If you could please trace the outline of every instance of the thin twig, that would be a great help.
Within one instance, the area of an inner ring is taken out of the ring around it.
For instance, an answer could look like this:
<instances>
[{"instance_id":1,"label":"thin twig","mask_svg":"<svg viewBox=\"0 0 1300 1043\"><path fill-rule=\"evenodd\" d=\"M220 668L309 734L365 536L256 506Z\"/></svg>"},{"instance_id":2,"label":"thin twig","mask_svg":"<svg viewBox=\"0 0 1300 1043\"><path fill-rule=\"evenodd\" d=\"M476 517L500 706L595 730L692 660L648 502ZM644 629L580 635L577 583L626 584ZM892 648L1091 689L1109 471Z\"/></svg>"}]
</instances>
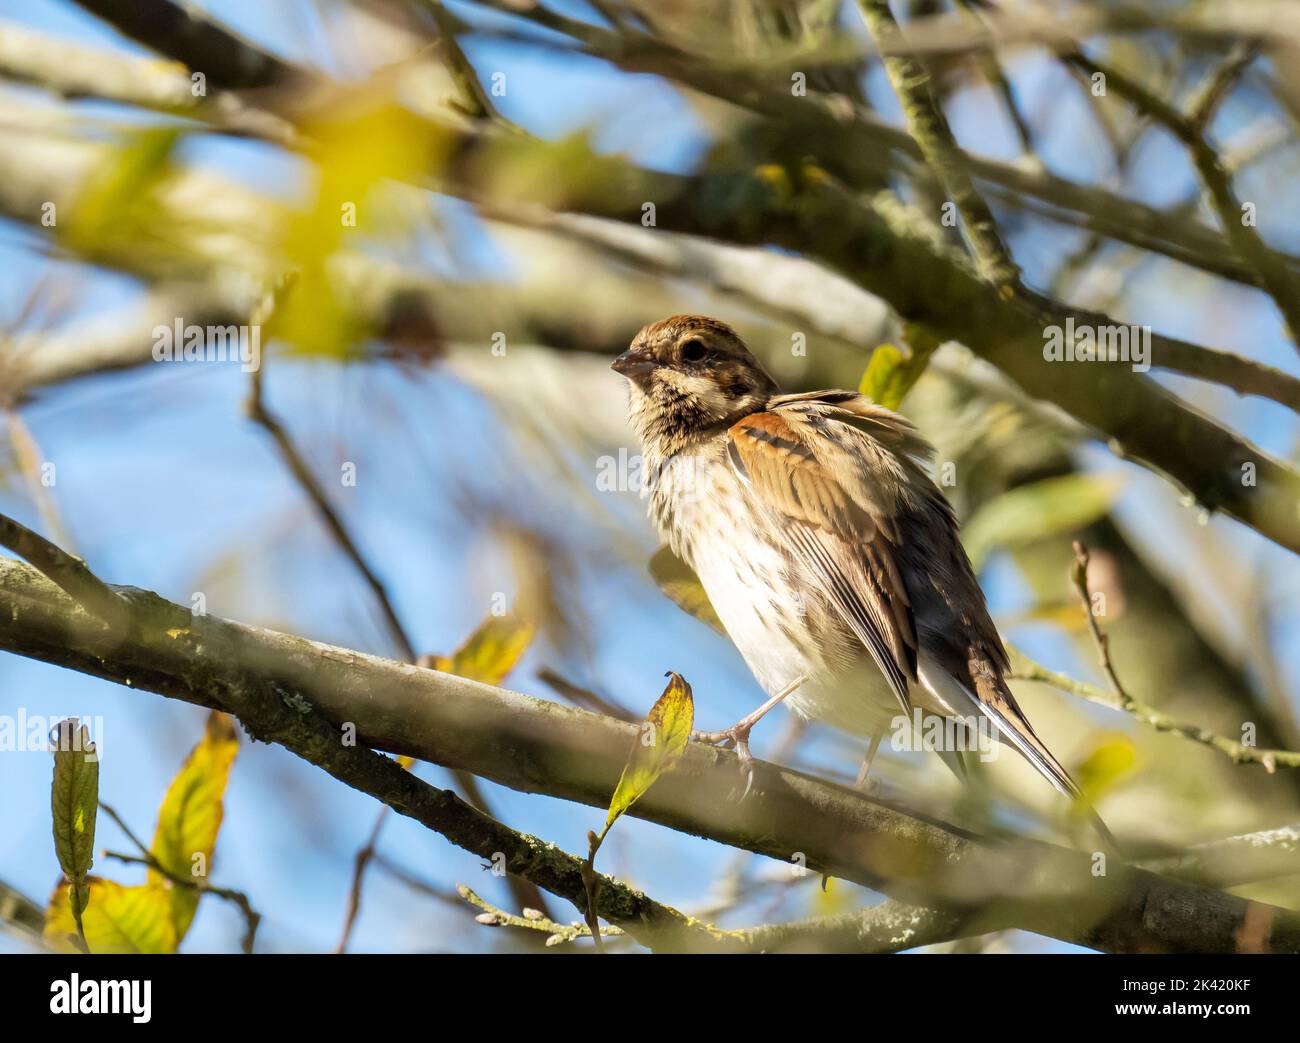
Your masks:
<instances>
[{"instance_id":1,"label":"thin twig","mask_svg":"<svg viewBox=\"0 0 1300 1043\"><path fill-rule=\"evenodd\" d=\"M100 800L99 807L109 815L136 848L142 853L139 857L109 850L103 852L104 856L126 864L142 864L154 870L176 885L201 893L210 893L234 904L241 910L245 923L245 930L242 942L242 949L245 954L253 954L256 934L262 917L253 908L248 898L243 892L213 884L204 879L196 880L171 871L160 862L127 825L118 812L109 805Z\"/></svg>"},{"instance_id":2,"label":"thin twig","mask_svg":"<svg viewBox=\"0 0 1300 1043\"><path fill-rule=\"evenodd\" d=\"M248 416L266 430L274 442L284 462L299 485L308 496L332 537L370 588L380 609L391 638L405 660L415 662L416 652L399 620L384 585L363 555L341 517L331 503L322 485L310 469L286 428L266 407L263 389L263 366L258 366L252 371L246 409Z\"/></svg>"},{"instance_id":3,"label":"thin twig","mask_svg":"<svg viewBox=\"0 0 1300 1043\"><path fill-rule=\"evenodd\" d=\"M986 80L994 87L1000 96L1005 110L1015 129L1022 152L1025 156L1037 159L1032 130L1018 104L1011 84L995 52L990 50L980 52L976 59ZM959 0L958 6L972 18L974 24L982 24L982 5L976 0Z\"/></svg>"},{"instance_id":4,"label":"thin twig","mask_svg":"<svg viewBox=\"0 0 1300 1043\"><path fill-rule=\"evenodd\" d=\"M43 479L42 470L43 452L18 409L15 405L10 408L8 415L8 429L10 445L15 461L27 484L30 497L36 506L43 521L45 529L51 533L56 543L71 553L74 549L48 486Z\"/></svg>"},{"instance_id":5,"label":"thin twig","mask_svg":"<svg viewBox=\"0 0 1300 1043\"><path fill-rule=\"evenodd\" d=\"M414 891L453 907L460 908L460 903L455 893L441 888L422 878L377 850L372 859L374 865Z\"/></svg>"},{"instance_id":6,"label":"thin twig","mask_svg":"<svg viewBox=\"0 0 1300 1043\"><path fill-rule=\"evenodd\" d=\"M1179 721L1132 697L1121 682L1110 655L1108 636L1101 630L1093 612L1087 580L1088 550L1080 542L1074 541L1075 559L1071 573L1072 581L1080 597L1102 670L1111 688L1110 692L1051 670L1017 653L1017 667L1009 676L1014 679L1046 683L1087 700L1122 710L1157 730L1174 734L1217 750L1237 763L1258 763L1271 774L1279 767L1300 768L1300 752L1277 749L1263 749L1221 736L1201 726Z\"/></svg>"},{"instance_id":7,"label":"thin twig","mask_svg":"<svg viewBox=\"0 0 1300 1043\"><path fill-rule=\"evenodd\" d=\"M639 723L641 718L620 704L599 693L571 682L550 668L543 668L537 671L537 678L557 693L579 707L632 723Z\"/></svg>"},{"instance_id":8,"label":"thin twig","mask_svg":"<svg viewBox=\"0 0 1300 1043\"><path fill-rule=\"evenodd\" d=\"M456 889L461 898L483 911L477 918L477 922L489 926L508 926L546 933L548 937L545 943L548 947L566 942L571 942L581 937L592 937L592 930L586 923L559 924L534 909L526 908L523 915L512 914L488 903L463 883ZM617 926L611 925L600 930L604 938L624 936L625 932Z\"/></svg>"},{"instance_id":9,"label":"thin twig","mask_svg":"<svg viewBox=\"0 0 1300 1043\"><path fill-rule=\"evenodd\" d=\"M1204 133L1216 113L1221 102L1237 81L1259 55L1260 47L1258 41L1239 41L1225 60L1207 80L1204 86L1190 106L1189 122L1196 131Z\"/></svg>"},{"instance_id":10,"label":"thin twig","mask_svg":"<svg viewBox=\"0 0 1300 1043\"><path fill-rule=\"evenodd\" d=\"M426 0L426 5L438 27L440 48L443 60L460 96L459 106L464 113L472 118L490 120L509 126L513 126L501 116L481 82L474 68L457 39L457 22L449 14L441 0Z\"/></svg>"},{"instance_id":11,"label":"thin twig","mask_svg":"<svg viewBox=\"0 0 1300 1043\"><path fill-rule=\"evenodd\" d=\"M311 470L287 429L266 406L263 382L263 367L256 367L251 374L250 391L246 406L247 414L270 434L290 472L314 506L335 542L361 575L372 591L394 642L407 662L415 663L418 657L383 584L365 558L340 515L331 504L323 486ZM358 861L349 892L344 930L336 949L340 953L345 950L359 910L362 881L368 857L361 859L364 849L358 855ZM477 779L469 773L457 770L451 772L460 790L471 803L486 814L492 813ZM544 905L544 899L532 884L512 877L508 883L518 901ZM381 820L387 812L380 810Z\"/></svg>"},{"instance_id":12,"label":"thin twig","mask_svg":"<svg viewBox=\"0 0 1300 1043\"><path fill-rule=\"evenodd\" d=\"M1115 670L1110 654L1108 636L1100 629L1092 603L1088 584L1087 571L1090 558L1089 552L1082 542L1075 540L1072 545L1075 557L1071 572L1071 577L1081 600L1086 621L1098 652L1099 662L1117 700L1125 707L1131 706L1133 701L1123 686Z\"/></svg>"},{"instance_id":13,"label":"thin twig","mask_svg":"<svg viewBox=\"0 0 1300 1043\"><path fill-rule=\"evenodd\" d=\"M1051 670L1018 654L1016 668L1008 675L1009 679L1044 683L1088 701L1123 711L1158 731L1170 733L1217 750L1237 763L1258 763L1271 774L1278 768L1300 768L1300 752L1252 747L1217 734L1204 727L1175 719L1134 698L1122 699L1101 688Z\"/></svg>"},{"instance_id":14,"label":"thin twig","mask_svg":"<svg viewBox=\"0 0 1300 1043\"><path fill-rule=\"evenodd\" d=\"M0 514L0 544L23 558L63 590L91 614L116 629L124 627L129 617L129 607L111 588L92 573L83 560L63 550L55 544L7 516Z\"/></svg>"},{"instance_id":15,"label":"thin twig","mask_svg":"<svg viewBox=\"0 0 1300 1043\"><path fill-rule=\"evenodd\" d=\"M361 894L365 872L368 865L375 856L377 843L389 810L387 806L383 806L379 810L366 843L355 855L353 873L349 891L344 922L341 934L335 949L335 954L345 954L359 911Z\"/></svg>"},{"instance_id":16,"label":"thin twig","mask_svg":"<svg viewBox=\"0 0 1300 1043\"><path fill-rule=\"evenodd\" d=\"M1118 68L1095 61L1076 48L1063 52L1062 60L1092 75L1102 74L1107 85L1139 111L1162 125L1184 145L1219 217L1224 232L1240 257L1254 268L1260 284L1273 299L1282 315L1294 344L1300 351L1300 299L1295 278L1286 261L1266 244L1259 234L1255 222L1246 220L1242 205L1233 190L1231 176L1217 150L1207 139L1205 127L1223 93L1239 70L1254 57L1250 50L1228 65L1229 77L1215 83L1195 108L1193 115L1187 116Z\"/></svg>"}]
</instances>

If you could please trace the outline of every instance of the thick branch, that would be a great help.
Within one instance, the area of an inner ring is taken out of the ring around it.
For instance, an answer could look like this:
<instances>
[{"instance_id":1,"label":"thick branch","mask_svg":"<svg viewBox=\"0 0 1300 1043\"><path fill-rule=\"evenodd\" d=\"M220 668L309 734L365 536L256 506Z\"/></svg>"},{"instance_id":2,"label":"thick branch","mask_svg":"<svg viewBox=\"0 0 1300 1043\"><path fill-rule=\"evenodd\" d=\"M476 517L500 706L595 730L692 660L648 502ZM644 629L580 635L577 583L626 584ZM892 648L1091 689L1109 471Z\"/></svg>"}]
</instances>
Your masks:
<instances>
[{"instance_id":1,"label":"thick branch","mask_svg":"<svg viewBox=\"0 0 1300 1043\"><path fill-rule=\"evenodd\" d=\"M352 722L360 743L472 772L522 791L544 793L604 808L637 729L621 722L446 675L211 617L166 632L136 628L126 641L116 641L46 579L19 562L0 562L0 615L11 621L0 634L0 648L233 713L261 738L275 741L486 858L504 851L508 868L577 903L583 895L578 860L493 822L445 791L434 790L387 758L341 743L338 728ZM800 853L810 868L883 889L901 900L959 908L970 930L1013 925L1091 947L1112 950L1235 951L1243 925L1259 923L1259 908L1242 899L1113 864L1099 877L1086 855L1036 843L993 844L794 771L758 762L753 791L743 803L726 797L738 777L734 755L692 743L676 768L659 780L631 812L661 824L789 862ZM631 931L694 929L637 893L612 883L601 893L600 914ZM1266 943L1277 951L1300 951L1300 916L1265 906Z\"/></svg>"}]
</instances>

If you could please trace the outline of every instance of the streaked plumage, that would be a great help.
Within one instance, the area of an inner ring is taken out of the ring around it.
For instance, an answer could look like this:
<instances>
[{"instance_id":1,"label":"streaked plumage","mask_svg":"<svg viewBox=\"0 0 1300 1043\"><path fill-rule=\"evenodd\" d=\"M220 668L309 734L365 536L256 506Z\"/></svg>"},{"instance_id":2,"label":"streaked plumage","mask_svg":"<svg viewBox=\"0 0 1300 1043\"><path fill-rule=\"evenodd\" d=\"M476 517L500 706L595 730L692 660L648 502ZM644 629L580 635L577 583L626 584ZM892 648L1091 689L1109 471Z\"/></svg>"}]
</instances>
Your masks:
<instances>
[{"instance_id":1,"label":"streaked plumage","mask_svg":"<svg viewBox=\"0 0 1300 1043\"><path fill-rule=\"evenodd\" d=\"M784 395L727 325L701 316L675 316L644 328L614 365L631 383L630 420L643 442L651 516L674 551L695 569L729 635L766 691L773 696L801 676L808 678L787 698L792 710L860 735L886 735L893 718L916 708L946 716L984 717L1062 793L1077 797L1078 788L1032 728L1003 679L1009 662L959 538L952 508L925 471L934 451L907 420L854 392L838 390Z\"/></svg>"}]
</instances>

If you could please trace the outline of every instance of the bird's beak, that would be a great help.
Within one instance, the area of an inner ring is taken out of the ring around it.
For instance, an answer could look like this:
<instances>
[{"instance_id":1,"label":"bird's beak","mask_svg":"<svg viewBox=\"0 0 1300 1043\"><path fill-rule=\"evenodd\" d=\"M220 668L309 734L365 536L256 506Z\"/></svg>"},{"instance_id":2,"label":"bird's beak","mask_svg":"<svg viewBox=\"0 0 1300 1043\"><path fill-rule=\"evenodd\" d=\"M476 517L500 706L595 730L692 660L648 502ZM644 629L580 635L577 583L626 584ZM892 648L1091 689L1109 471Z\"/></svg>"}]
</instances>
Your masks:
<instances>
[{"instance_id":1,"label":"bird's beak","mask_svg":"<svg viewBox=\"0 0 1300 1043\"><path fill-rule=\"evenodd\" d=\"M653 370L657 368L657 364L650 353L642 349L637 349L624 352L611 363L611 368L639 385L644 386Z\"/></svg>"}]
</instances>

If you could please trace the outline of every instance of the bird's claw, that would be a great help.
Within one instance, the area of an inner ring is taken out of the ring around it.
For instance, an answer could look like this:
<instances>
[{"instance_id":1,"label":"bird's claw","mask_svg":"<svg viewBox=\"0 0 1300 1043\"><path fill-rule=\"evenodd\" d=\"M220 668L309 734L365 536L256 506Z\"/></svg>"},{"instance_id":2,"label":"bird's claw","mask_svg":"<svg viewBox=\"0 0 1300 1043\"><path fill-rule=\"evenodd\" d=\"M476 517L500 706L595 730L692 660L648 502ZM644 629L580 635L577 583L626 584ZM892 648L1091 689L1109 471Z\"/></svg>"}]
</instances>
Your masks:
<instances>
[{"instance_id":1,"label":"bird's claw","mask_svg":"<svg viewBox=\"0 0 1300 1043\"><path fill-rule=\"evenodd\" d=\"M752 790L754 778L754 758L750 751L748 741L750 731L748 727L734 726L724 731L708 733L700 732L693 733L692 738L702 742L722 748L732 748L736 752L742 774L745 779L745 786L739 798L742 802Z\"/></svg>"},{"instance_id":2,"label":"bird's claw","mask_svg":"<svg viewBox=\"0 0 1300 1043\"><path fill-rule=\"evenodd\" d=\"M748 733L743 737L737 737L735 743L735 749L739 762L741 771L745 778L745 785L738 801L744 801L752 789L754 778L754 759L750 751L747 739Z\"/></svg>"},{"instance_id":3,"label":"bird's claw","mask_svg":"<svg viewBox=\"0 0 1300 1043\"><path fill-rule=\"evenodd\" d=\"M855 789L867 796L879 796L883 789L880 779L874 776L860 776L854 784Z\"/></svg>"}]
</instances>

